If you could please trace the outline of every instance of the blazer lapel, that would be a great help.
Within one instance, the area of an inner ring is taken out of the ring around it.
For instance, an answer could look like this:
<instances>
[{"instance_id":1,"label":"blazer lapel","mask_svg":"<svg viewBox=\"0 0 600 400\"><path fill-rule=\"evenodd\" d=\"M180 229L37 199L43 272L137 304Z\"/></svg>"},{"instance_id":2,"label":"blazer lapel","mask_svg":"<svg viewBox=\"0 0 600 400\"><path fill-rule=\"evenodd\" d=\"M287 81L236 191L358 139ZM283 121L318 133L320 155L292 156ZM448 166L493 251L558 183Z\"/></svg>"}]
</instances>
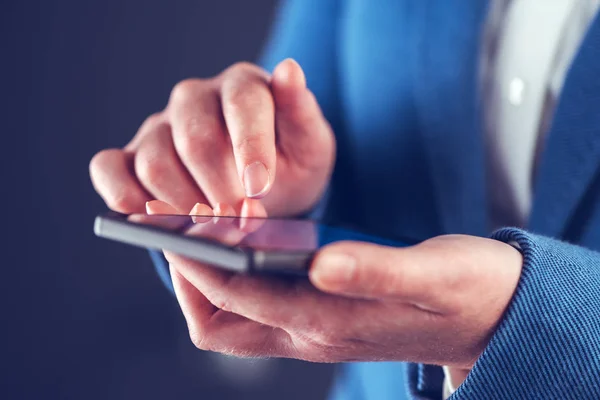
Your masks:
<instances>
[{"instance_id":1,"label":"blazer lapel","mask_svg":"<svg viewBox=\"0 0 600 400\"><path fill-rule=\"evenodd\" d=\"M552 128L549 133L539 169L529 227L536 232L555 237L561 237L570 219L574 215L579 203L600 167L600 22L597 17L587 34L568 74L557 107Z\"/></svg>"},{"instance_id":2,"label":"blazer lapel","mask_svg":"<svg viewBox=\"0 0 600 400\"><path fill-rule=\"evenodd\" d=\"M419 20L423 22L421 34L422 40L417 57L416 96L425 145L428 150L439 210L445 232L487 235L486 226L485 175L484 164L484 149L481 131L478 73L481 36L488 8L487 1L457 0L446 2L428 0L421 3L420 11L424 13Z\"/></svg>"}]
</instances>

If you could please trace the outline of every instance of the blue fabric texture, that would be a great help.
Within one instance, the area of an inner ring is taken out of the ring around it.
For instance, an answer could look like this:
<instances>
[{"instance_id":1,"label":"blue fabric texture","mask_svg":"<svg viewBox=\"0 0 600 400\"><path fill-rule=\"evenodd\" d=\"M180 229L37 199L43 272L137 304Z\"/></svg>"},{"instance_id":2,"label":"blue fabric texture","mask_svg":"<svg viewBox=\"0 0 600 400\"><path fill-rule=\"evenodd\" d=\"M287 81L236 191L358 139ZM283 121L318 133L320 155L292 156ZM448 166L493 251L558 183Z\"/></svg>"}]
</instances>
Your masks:
<instances>
[{"instance_id":1,"label":"blue fabric texture","mask_svg":"<svg viewBox=\"0 0 600 400\"><path fill-rule=\"evenodd\" d=\"M545 237L530 234L518 229L508 228L496 232L492 237L505 242L516 241L522 249L524 263L520 282L514 298L490 343L452 399L515 399L520 398L543 399L596 399L600 397L600 253Z\"/></svg>"},{"instance_id":2,"label":"blue fabric texture","mask_svg":"<svg viewBox=\"0 0 600 400\"><path fill-rule=\"evenodd\" d=\"M487 0L283 0L261 64L270 71L279 61L292 56L303 66L309 87L315 94L336 135L338 154L327 196L316 209L330 224L352 225L383 237L409 237L423 239L446 233L461 233L489 237L484 159L477 77L481 32L488 7ZM513 300L490 343L453 399L600 399L600 255L596 251L600 250L600 112L600 22L594 21L567 76L537 174L532 212L527 231L509 228L494 233L495 240L519 242L524 255L523 274ZM442 375L441 367L399 363L344 363L331 394L333 400L441 399ZM160 254L152 256L161 277L171 289L168 266Z\"/></svg>"}]
</instances>

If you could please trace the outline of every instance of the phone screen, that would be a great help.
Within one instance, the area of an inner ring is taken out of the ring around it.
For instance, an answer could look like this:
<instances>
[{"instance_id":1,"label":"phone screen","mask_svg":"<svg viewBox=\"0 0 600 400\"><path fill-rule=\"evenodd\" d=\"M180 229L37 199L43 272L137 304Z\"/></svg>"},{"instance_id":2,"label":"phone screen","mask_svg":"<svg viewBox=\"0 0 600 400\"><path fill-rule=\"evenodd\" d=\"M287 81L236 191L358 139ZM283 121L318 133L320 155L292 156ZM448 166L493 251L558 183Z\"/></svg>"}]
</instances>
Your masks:
<instances>
[{"instance_id":1,"label":"phone screen","mask_svg":"<svg viewBox=\"0 0 600 400\"><path fill-rule=\"evenodd\" d=\"M125 217L130 223L150 225L165 230L189 237L212 241L228 247L247 248L260 251L295 252L312 252L323 246L333 242L344 240L363 241L379 244L399 247L418 243L413 240L391 240L360 232L358 230L335 227L310 220L292 219L258 218L227 217L173 215L157 215L133 214Z\"/></svg>"}]
</instances>

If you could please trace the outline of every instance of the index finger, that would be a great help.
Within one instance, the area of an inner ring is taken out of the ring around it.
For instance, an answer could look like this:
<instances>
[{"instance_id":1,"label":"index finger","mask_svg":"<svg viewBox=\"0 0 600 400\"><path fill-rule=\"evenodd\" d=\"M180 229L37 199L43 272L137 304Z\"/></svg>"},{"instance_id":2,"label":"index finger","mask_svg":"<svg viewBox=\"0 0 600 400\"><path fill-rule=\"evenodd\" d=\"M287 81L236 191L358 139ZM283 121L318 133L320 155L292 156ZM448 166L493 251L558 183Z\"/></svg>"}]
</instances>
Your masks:
<instances>
[{"instance_id":1,"label":"index finger","mask_svg":"<svg viewBox=\"0 0 600 400\"><path fill-rule=\"evenodd\" d=\"M222 105L224 117L231 140L237 170L244 187L246 196L250 198L263 198L269 191L275 178L276 158L275 127L275 112L274 101L269 86L267 74L256 67L243 65L234 67L228 72L222 87Z\"/></svg>"},{"instance_id":2,"label":"index finger","mask_svg":"<svg viewBox=\"0 0 600 400\"><path fill-rule=\"evenodd\" d=\"M314 323L317 317L315 313L332 308L332 296L318 291L306 281L289 282L275 278L262 277L231 273L176 255L170 255L171 264L215 306L221 310L234 313L265 325L286 329L305 329ZM336 311L342 311L343 304L339 304ZM324 314L334 315L333 310Z\"/></svg>"}]
</instances>

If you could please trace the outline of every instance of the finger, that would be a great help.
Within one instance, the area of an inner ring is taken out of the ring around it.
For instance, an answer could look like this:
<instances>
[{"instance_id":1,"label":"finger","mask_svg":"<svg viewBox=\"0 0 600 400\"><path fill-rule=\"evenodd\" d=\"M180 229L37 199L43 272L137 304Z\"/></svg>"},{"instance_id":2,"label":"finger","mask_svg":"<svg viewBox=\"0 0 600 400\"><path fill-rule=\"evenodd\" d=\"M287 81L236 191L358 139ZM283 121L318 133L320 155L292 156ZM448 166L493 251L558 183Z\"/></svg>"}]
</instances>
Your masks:
<instances>
[{"instance_id":1,"label":"finger","mask_svg":"<svg viewBox=\"0 0 600 400\"><path fill-rule=\"evenodd\" d=\"M169 260L197 289L201 291L212 304L222 310L240 315L263 324L284 329L306 329L318 323L313 312L317 310L323 311L324 315L330 307L331 299L325 294L316 290L307 282L299 282L291 283L280 280L229 273L174 254L169 254ZM343 312L344 305L340 304L338 311Z\"/></svg>"},{"instance_id":2,"label":"finger","mask_svg":"<svg viewBox=\"0 0 600 400\"><path fill-rule=\"evenodd\" d=\"M181 215L177 215L177 210L167 203L157 200L146 202L146 214L133 214L128 217L128 220L140 224L151 225L170 230L178 230L183 228L191 222Z\"/></svg>"},{"instance_id":3,"label":"finger","mask_svg":"<svg viewBox=\"0 0 600 400\"><path fill-rule=\"evenodd\" d=\"M90 163L90 176L97 193L101 196L109 208L115 211L127 214L144 211L145 203L152 198L145 190L132 172L132 165L130 156L123 151L118 149L111 149L102 151L94 156Z\"/></svg>"},{"instance_id":4,"label":"finger","mask_svg":"<svg viewBox=\"0 0 600 400\"><path fill-rule=\"evenodd\" d=\"M208 236L202 232L207 230L210 225L212 225L213 216L213 212L210 206L200 203L196 203L189 213L190 220L184 219L184 221L190 221L191 219L192 224L187 226L189 227L183 231L183 234L187 236L193 236L206 238ZM166 259L170 261L171 252L164 250L163 253Z\"/></svg>"},{"instance_id":5,"label":"finger","mask_svg":"<svg viewBox=\"0 0 600 400\"><path fill-rule=\"evenodd\" d=\"M244 199L242 206L241 212L241 216L247 218L267 218L267 213L264 207L260 201L253 199Z\"/></svg>"},{"instance_id":6,"label":"finger","mask_svg":"<svg viewBox=\"0 0 600 400\"><path fill-rule=\"evenodd\" d=\"M153 114L146 118L142 124L139 128L135 135L130 141L124 148L125 152L133 153L137 150L142 140L149 134L154 131L156 127L161 125L167 122L166 116L163 112L159 112Z\"/></svg>"},{"instance_id":7,"label":"finger","mask_svg":"<svg viewBox=\"0 0 600 400\"><path fill-rule=\"evenodd\" d=\"M226 72L221 91L223 113L233 148L233 152L239 176L245 190L245 195L250 198L262 198L268 193L275 179L276 165L275 126L274 120L275 114L273 99L268 83L268 75L256 67L241 64L233 67Z\"/></svg>"},{"instance_id":8,"label":"finger","mask_svg":"<svg viewBox=\"0 0 600 400\"><path fill-rule=\"evenodd\" d=\"M218 203L215 207L213 211L215 216L230 217L235 217L236 215L235 209L230 205L225 203Z\"/></svg>"},{"instance_id":9,"label":"finger","mask_svg":"<svg viewBox=\"0 0 600 400\"><path fill-rule=\"evenodd\" d=\"M180 161L173 144L170 127L167 122L154 126L154 131L146 136L139 144L135 156L135 171L141 183L153 197L167 202L175 208L180 213L186 213L197 201L206 202L206 200L194 181Z\"/></svg>"},{"instance_id":10,"label":"finger","mask_svg":"<svg viewBox=\"0 0 600 400\"><path fill-rule=\"evenodd\" d=\"M215 207L215 212L206 205L197 204L190 213L195 224L191 228L186 231L186 235L199 237L217 241L229 246L234 246L239 244L249 233L253 232L262 225L263 219L257 220L251 219L249 223L246 218L242 218L239 224L235 224L236 219L230 218L220 218L212 217L213 214L224 213L235 217L235 213L232 207L226 204L220 203L218 211ZM248 216L260 216L265 215L264 209L258 200L245 199L242 209L243 215ZM210 217L200 217L206 215Z\"/></svg>"},{"instance_id":11,"label":"finger","mask_svg":"<svg viewBox=\"0 0 600 400\"><path fill-rule=\"evenodd\" d=\"M230 204L239 210L244 192L239 180L230 143L226 135L226 130L216 85L205 81L195 80L188 80L177 85L173 90L167 110L171 124L175 149L182 162L204 194L208 203L213 206L221 202Z\"/></svg>"},{"instance_id":12,"label":"finger","mask_svg":"<svg viewBox=\"0 0 600 400\"><path fill-rule=\"evenodd\" d=\"M211 207L206 204L196 203L189 213L192 217L192 221L195 223L207 222L212 220L214 215Z\"/></svg>"},{"instance_id":13,"label":"finger","mask_svg":"<svg viewBox=\"0 0 600 400\"><path fill-rule=\"evenodd\" d=\"M309 272L311 282L320 289L329 293L368 298L386 298L390 297L412 302L427 303L438 297L437 292L443 291L451 276L443 267L447 260L442 257L437 259L416 246L408 248L396 248L360 242L338 242L322 249L316 256Z\"/></svg>"},{"instance_id":14,"label":"finger","mask_svg":"<svg viewBox=\"0 0 600 400\"><path fill-rule=\"evenodd\" d=\"M209 206L205 204L197 203L192 209L189 214L193 223L190 228L186 229L184 233L187 236L198 237L216 240L231 246L238 244L246 234L232 225L227 219L219 219L212 217L213 211ZM147 219L144 215L133 215L135 222L149 224L170 229L176 229L181 228L188 224L190 220L183 217L171 219ZM146 209L149 216L156 215L173 215L177 213L176 209L167 203L158 200L150 201L146 204ZM231 212L232 207L227 205L221 205L225 208L225 212Z\"/></svg>"},{"instance_id":15,"label":"finger","mask_svg":"<svg viewBox=\"0 0 600 400\"><path fill-rule=\"evenodd\" d=\"M232 223L232 220L228 218L213 218L214 212L209 206L202 204L196 204L190 213L195 224L185 232L186 235L204 238L217 241L229 246L234 246L240 243L249 232L244 230L243 227L239 227ZM231 206L222 203L219 212L223 212L236 215ZM259 207L255 206L250 212L260 212L261 207L259 202ZM246 199L243 203L250 202L258 202L257 200Z\"/></svg>"},{"instance_id":16,"label":"finger","mask_svg":"<svg viewBox=\"0 0 600 400\"><path fill-rule=\"evenodd\" d=\"M173 215L177 214L177 209L169 204L163 201L157 200L153 200L146 203L146 213L150 215L158 215L162 214Z\"/></svg>"},{"instance_id":17,"label":"finger","mask_svg":"<svg viewBox=\"0 0 600 400\"><path fill-rule=\"evenodd\" d=\"M276 121L278 146L284 157L307 169L323 170L322 165L330 162L334 148L334 141L330 126L324 117L314 95L307 89L305 75L298 63L291 59L286 59L276 66L273 72L271 86L276 108Z\"/></svg>"},{"instance_id":18,"label":"finger","mask_svg":"<svg viewBox=\"0 0 600 400\"><path fill-rule=\"evenodd\" d=\"M211 303L187 280L171 265L169 267L175 293L187 323L190 332L190 336L203 336L206 323L218 309Z\"/></svg>"},{"instance_id":19,"label":"finger","mask_svg":"<svg viewBox=\"0 0 600 400\"><path fill-rule=\"evenodd\" d=\"M218 219L213 217L192 217L195 223L190 228L185 231L185 236L197 237L217 241L228 246L234 246L239 244L247 234L236 226L236 225L223 218Z\"/></svg>"},{"instance_id":20,"label":"finger","mask_svg":"<svg viewBox=\"0 0 600 400\"><path fill-rule=\"evenodd\" d=\"M176 266L170 266L172 280L176 295L186 321L191 340L198 349L214 351L239 357L285 357L290 355L289 336L286 332L248 319L240 315L220 310L207 300L205 296L195 287L188 280L184 275L179 272Z\"/></svg>"},{"instance_id":21,"label":"finger","mask_svg":"<svg viewBox=\"0 0 600 400\"><path fill-rule=\"evenodd\" d=\"M263 205L259 200L251 199L246 198L242 205L240 225L240 229L244 232L249 233L257 231L264 223L264 218L267 218L267 213Z\"/></svg>"},{"instance_id":22,"label":"finger","mask_svg":"<svg viewBox=\"0 0 600 400\"><path fill-rule=\"evenodd\" d=\"M224 203L218 203L215 207L213 211L215 216L215 222L220 222L228 224L232 224L236 222L235 216L237 215L235 209L231 205ZM220 217L226 217L224 218L218 218Z\"/></svg>"}]
</instances>

